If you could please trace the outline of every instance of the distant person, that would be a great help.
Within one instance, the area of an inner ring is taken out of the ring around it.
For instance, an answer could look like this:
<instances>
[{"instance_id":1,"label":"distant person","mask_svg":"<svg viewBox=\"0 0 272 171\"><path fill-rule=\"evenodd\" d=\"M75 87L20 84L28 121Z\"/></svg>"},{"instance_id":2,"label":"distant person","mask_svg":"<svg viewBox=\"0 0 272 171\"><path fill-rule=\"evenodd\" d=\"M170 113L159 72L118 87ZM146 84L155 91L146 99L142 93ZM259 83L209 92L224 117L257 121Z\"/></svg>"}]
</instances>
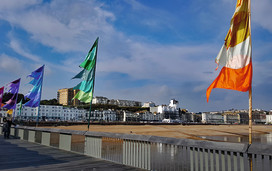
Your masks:
<instances>
[{"instance_id":1,"label":"distant person","mask_svg":"<svg viewBox=\"0 0 272 171\"><path fill-rule=\"evenodd\" d=\"M3 128L4 137L5 139L9 139L11 125L16 125L11 121L13 120L4 118L3 121L4 121Z\"/></svg>"}]
</instances>

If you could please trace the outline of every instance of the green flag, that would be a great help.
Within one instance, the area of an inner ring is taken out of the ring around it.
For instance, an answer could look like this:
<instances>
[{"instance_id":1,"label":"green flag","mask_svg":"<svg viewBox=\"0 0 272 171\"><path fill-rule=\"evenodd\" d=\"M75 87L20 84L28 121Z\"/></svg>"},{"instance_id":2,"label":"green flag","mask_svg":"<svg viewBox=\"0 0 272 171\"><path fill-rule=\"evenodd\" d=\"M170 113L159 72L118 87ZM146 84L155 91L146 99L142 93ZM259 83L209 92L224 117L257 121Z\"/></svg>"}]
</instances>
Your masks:
<instances>
[{"instance_id":1,"label":"green flag","mask_svg":"<svg viewBox=\"0 0 272 171\"><path fill-rule=\"evenodd\" d=\"M92 93L94 85L96 61L97 50L98 42L98 37L90 50L83 63L80 64L80 68L81 67L84 69L82 71L72 78L79 78L83 80L84 81L81 82L76 86L72 89L76 89L80 90L75 96L73 99L77 98L79 100L83 102L87 103L91 102L92 98Z\"/></svg>"},{"instance_id":2,"label":"green flag","mask_svg":"<svg viewBox=\"0 0 272 171\"><path fill-rule=\"evenodd\" d=\"M19 115L21 116L22 105L22 101L24 99L21 99L21 101L19 103Z\"/></svg>"},{"instance_id":3,"label":"green flag","mask_svg":"<svg viewBox=\"0 0 272 171\"><path fill-rule=\"evenodd\" d=\"M79 100L86 103L90 103L92 100L93 94L93 90L92 92L93 88L89 93L84 92L80 90L74 97L73 99L77 98Z\"/></svg>"},{"instance_id":4,"label":"green flag","mask_svg":"<svg viewBox=\"0 0 272 171\"><path fill-rule=\"evenodd\" d=\"M95 42L87 55L84 61L84 62L81 63L80 66L81 67L87 70L91 70L94 66L96 63L96 56L97 52L98 38L97 38Z\"/></svg>"},{"instance_id":5,"label":"green flag","mask_svg":"<svg viewBox=\"0 0 272 171\"><path fill-rule=\"evenodd\" d=\"M94 66L95 64L95 60L85 60L84 62L80 64L81 67L86 69L87 70L91 70Z\"/></svg>"},{"instance_id":6,"label":"green flag","mask_svg":"<svg viewBox=\"0 0 272 171\"><path fill-rule=\"evenodd\" d=\"M88 122L88 130L89 128L90 122L91 108L93 95L94 89L95 78L96 62L97 57L98 41L99 38L97 38L89 52L86 57L84 61L79 65L84 69L74 77L72 78L79 78L83 80L82 82L81 82L76 86L73 88L79 90L79 92L75 95L73 99L77 99L85 103L90 103L90 110Z\"/></svg>"}]
</instances>

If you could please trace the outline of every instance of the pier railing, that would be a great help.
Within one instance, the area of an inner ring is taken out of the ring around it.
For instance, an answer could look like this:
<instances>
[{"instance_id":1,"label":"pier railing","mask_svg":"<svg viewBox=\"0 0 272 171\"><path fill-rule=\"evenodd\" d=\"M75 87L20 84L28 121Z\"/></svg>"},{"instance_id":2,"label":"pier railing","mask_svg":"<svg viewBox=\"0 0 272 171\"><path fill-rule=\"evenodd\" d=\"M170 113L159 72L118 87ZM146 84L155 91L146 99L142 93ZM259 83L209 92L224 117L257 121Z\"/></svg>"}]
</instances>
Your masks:
<instances>
[{"instance_id":1,"label":"pier railing","mask_svg":"<svg viewBox=\"0 0 272 171\"><path fill-rule=\"evenodd\" d=\"M201 170L212 171L225 171L272 170L272 146L263 144L254 144L250 145L241 143L216 142L162 137L142 135L95 132L67 130L47 128L23 127L16 128L11 128L11 136L19 138L23 140L57 148L64 150L71 151L94 157L148 170L190 170L203 171ZM2 127L0 127L0 133L2 133Z\"/></svg>"}]
</instances>

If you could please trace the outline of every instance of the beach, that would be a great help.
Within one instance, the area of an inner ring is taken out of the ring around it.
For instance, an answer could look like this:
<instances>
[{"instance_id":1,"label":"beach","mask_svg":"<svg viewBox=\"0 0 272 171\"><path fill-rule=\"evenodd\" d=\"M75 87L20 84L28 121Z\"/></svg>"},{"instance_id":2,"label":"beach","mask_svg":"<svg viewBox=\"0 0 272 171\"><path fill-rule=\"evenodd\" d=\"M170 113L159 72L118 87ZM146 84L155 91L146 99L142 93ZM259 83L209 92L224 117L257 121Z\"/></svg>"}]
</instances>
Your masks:
<instances>
[{"instance_id":1,"label":"beach","mask_svg":"<svg viewBox=\"0 0 272 171\"><path fill-rule=\"evenodd\" d=\"M165 137L181 138L192 139L196 139L201 140L203 136L248 136L248 125L90 125L89 131L100 132L121 133L128 134L149 135ZM265 134L272 133L272 126L268 125L253 125L253 134ZM74 126L64 126L52 127L50 128L77 130L88 131L87 125L76 125Z\"/></svg>"}]
</instances>

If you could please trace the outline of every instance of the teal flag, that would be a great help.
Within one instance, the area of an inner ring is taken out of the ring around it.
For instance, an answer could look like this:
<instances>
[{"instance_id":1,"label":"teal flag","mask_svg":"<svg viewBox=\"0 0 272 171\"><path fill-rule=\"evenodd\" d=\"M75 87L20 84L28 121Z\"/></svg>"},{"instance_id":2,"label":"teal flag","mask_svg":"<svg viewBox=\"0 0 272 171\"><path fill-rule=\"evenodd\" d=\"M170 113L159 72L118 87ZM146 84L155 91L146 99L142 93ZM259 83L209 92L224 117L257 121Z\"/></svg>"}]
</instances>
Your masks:
<instances>
[{"instance_id":1,"label":"teal flag","mask_svg":"<svg viewBox=\"0 0 272 171\"><path fill-rule=\"evenodd\" d=\"M83 70L75 76L74 75L73 79L76 78L82 79L82 80L78 85L73 88L80 91L75 95L73 99L77 99L85 103L90 103L90 110L88 122L88 128L89 130L90 120L91 108L93 95L94 89L95 78L96 62L97 58L98 40L99 39L98 37L92 46L92 47L87 55L85 59L80 65L81 68L83 68Z\"/></svg>"},{"instance_id":2,"label":"teal flag","mask_svg":"<svg viewBox=\"0 0 272 171\"><path fill-rule=\"evenodd\" d=\"M81 68L83 68L83 70L71 79L77 78L82 79L82 82L81 82L72 89L79 90L81 90L73 97L83 102L88 103L92 101L94 85L95 73L96 63L97 53L98 39L100 38L97 38L89 52L86 57L84 61L80 65Z\"/></svg>"},{"instance_id":3,"label":"teal flag","mask_svg":"<svg viewBox=\"0 0 272 171\"><path fill-rule=\"evenodd\" d=\"M72 78L73 79L78 78L84 80L92 80L94 75L93 76L94 72L94 68L93 67L90 71L88 70L83 69L82 71Z\"/></svg>"},{"instance_id":4,"label":"teal flag","mask_svg":"<svg viewBox=\"0 0 272 171\"><path fill-rule=\"evenodd\" d=\"M21 99L21 101L19 103L19 114L21 117L21 111L23 106L22 103L23 99Z\"/></svg>"},{"instance_id":5,"label":"teal flag","mask_svg":"<svg viewBox=\"0 0 272 171\"><path fill-rule=\"evenodd\" d=\"M89 81L83 80L83 81L73 88L73 89L77 89L82 91L88 93L92 90L93 86L93 80Z\"/></svg>"}]
</instances>

